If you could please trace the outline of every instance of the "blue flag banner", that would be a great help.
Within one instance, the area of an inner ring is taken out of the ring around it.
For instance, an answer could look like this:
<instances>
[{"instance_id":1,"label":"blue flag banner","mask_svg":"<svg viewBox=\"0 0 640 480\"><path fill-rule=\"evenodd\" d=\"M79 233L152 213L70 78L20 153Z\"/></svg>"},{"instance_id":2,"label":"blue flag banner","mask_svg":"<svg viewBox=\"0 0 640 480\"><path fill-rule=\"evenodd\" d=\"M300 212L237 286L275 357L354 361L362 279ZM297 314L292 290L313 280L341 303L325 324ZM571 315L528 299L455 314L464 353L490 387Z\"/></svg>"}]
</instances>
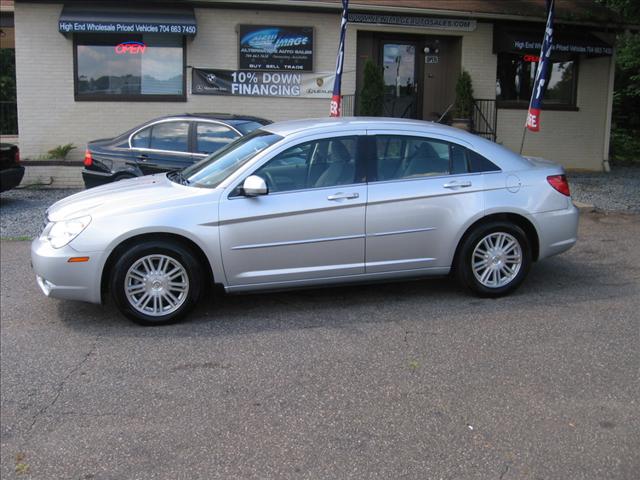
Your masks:
<instances>
[{"instance_id":1,"label":"blue flag banner","mask_svg":"<svg viewBox=\"0 0 640 480\"><path fill-rule=\"evenodd\" d=\"M540 130L540 116L543 98L550 75L549 67L551 62L550 59L553 41L554 0L547 1L548 7L548 13L546 27L536 74L527 116L526 127L530 130L536 132Z\"/></svg>"},{"instance_id":2,"label":"blue flag banner","mask_svg":"<svg viewBox=\"0 0 640 480\"><path fill-rule=\"evenodd\" d=\"M341 79L343 70L344 50L347 23L348 9L348 0L342 0L343 9L341 22L340 37L337 56L335 78L333 92L330 107L330 117L337 117L341 116Z\"/></svg>"}]
</instances>

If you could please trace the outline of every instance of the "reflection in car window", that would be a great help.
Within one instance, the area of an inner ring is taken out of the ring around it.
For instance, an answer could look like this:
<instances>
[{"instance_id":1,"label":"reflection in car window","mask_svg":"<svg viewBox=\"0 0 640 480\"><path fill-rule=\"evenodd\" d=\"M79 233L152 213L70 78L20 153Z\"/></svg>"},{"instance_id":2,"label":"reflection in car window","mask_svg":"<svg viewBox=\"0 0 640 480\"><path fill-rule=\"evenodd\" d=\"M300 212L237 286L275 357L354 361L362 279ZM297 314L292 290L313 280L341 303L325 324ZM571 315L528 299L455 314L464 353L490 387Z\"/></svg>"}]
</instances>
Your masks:
<instances>
[{"instance_id":1,"label":"reflection in car window","mask_svg":"<svg viewBox=\"0 0 640 480\"><path fill-rule=\"evenodd\" d=\"M211 123L197 123L196 132L197 145L196 149L197 153L213 153L236 139L239 135L228 127L223 125Z\"/></svg>"},{"instance_id":2,"label":"reflection in car window","mask_svg":"<svg viewBox=\"0 0 640 480\"><path fill-rule=\"evenodd\" d=\"M132 137L131 142L131 148L148 148L149 146L151 128L145 128Z\"/></svg>"},{"instance_id":3,"label":"reflection in car window","mask_svg":"<svg viewBox=\"0 0 640 480\"><path fill-rule=\"evenodd\" d=\"M257 170L254 174L263 178L267 184L270 193L315 188L329 187L355 183L356 163L357 137L343 137L315 140L298 145L283 151Z\"/></svg>"},{"instance_id":4,"label":"reflection in car window","mask_svg":"<svg viewBox=\"0 0 640 480\"><path fill-rule=\"evenodd\" d=\"M391 180L427 176L445 175L449 173L449 144L438 140L396 135L381 135L376 137L377 167L377 180Z\"/></svg>"},{"instance_id":5,"label":"reflection in car window","mask_svg":"<svg viewBox=\"0 0 640 480\"><path fill-rule=\"evenodd\" d=\"M150 149L153 149L169 151L188 152L188 136L189 122L165 122L153 125L151 135Z\"/></svg>"},{"instance_id":6,"label":"reflection in car window","mask_svg":"<svg viewBox=\"0 0 640 480\"><path fill-rule=\"evenodd\" d=\"M243 134L245 135L263 126L263 125L257 122L251 121L247 121L247 122L235 124L234 126Z\"/></svg>"},{"instance_id":7,"label":"reflection in car window","mask_svg":"<svg viewBox=\"0 0 640 480\"><path fill-rule=\"evenodd\" d=\"M205 188L215 188L225 179L257 154L282 139L279 135L260 130L256 130L246 136L241 137L209 156L182 171L182 176L187 179L190 185Z\"/></svg>"}]
</instances>

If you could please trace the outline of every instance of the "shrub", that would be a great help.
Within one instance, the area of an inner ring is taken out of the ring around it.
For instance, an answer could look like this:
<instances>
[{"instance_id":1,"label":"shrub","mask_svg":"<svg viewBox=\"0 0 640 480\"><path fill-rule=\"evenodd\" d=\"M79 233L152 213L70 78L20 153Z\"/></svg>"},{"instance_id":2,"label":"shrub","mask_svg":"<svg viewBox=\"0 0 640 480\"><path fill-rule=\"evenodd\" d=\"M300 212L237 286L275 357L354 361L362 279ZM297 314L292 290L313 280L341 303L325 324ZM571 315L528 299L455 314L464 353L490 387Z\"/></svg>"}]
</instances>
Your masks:
<instances>
[{"instance_id":1,"label":"shrub","mask_svg":"<svg viewBox=\"0 0 640 480\"><path fill-rule=\"evenodd\" d=\"M64 145L60 145L48 151L48 157L52 159L57 158L66 159L69 152L77 147L71 143Z\"/></svg>"},{"instance_id":2,"label":"shrub","mask_svg":"<svg viewBox=\"0 0 640 480\"><path fill-rule=\"evenodd\" d=\"M458 79L456 85L456 97L453 110L453 116L457 118L470 118L472 113L474 100L473 95L472 81L469 73L465 70L463 70Z\"/></svg>"},{"instance_id":3,"label":"shrub","mask_svg":"<svg viewBox=\"0 0 640 480\"><path fill-rule=\"evenodd\" d=\"M384 88L384 81L382 69L370 60L367 60L364 68L364 85L361 91L359 101L359 115L366 116L381 116L383 112Z\"/></svg>"}]
</instances>

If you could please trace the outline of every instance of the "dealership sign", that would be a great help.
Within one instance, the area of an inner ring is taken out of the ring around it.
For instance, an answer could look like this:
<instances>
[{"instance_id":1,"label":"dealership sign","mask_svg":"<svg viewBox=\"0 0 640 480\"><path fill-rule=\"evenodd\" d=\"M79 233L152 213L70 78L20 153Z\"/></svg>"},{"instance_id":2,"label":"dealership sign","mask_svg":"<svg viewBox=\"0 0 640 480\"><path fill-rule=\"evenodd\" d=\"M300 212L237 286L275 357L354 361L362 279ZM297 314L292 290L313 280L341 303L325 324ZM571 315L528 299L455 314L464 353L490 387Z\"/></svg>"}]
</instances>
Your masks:
<instances>
[{"instance_id":1,"label":"dealership sign","mask_svg":"<svg viewBox=\"0 0 640 480\"><path fill-rule=\"evenodd\" d=\"M239 25L239 68L246 70L280 70L313 71L313 27L292 27L249 25Z\"/></svg>"},{"instance_id":2,"label":"dealership sign","mask_svg":"<svg viewBox=\"0 0 640 480\"><path fill-rule=\"evenodd\" d=\"M349 13L348 18L349 23L388 25L414 27L419 27L442 30L463 31L474 31L477 27L477 21L468 19L460 19L433 17L409 16L397 15L360 13Z\"/></svg>"},{"instance_id":3,"label":"dealership sign","mask_svg":"<svg viewBox=\"0 0 640 480\"><path fill-rule=\"evenodd\" d=\"M335 72L319 73L312 74L308 73L284 72L263 72L240 70L227 70L192 68L192 94L201 95L223 95L238 96L308 98L331 98L335 76Z\"/></svg>"},{"instance_id":4,"label":"dealership sign","mask_svg":"<svg viewBox=\"0 0 640 480\"><path fill-rule=\"evenodd\" d=\"M134 33L138 34L151 33L158 33L188 35L195 35L198 28L194 25L176 24L172 23L116 22L94 21L75 21L59 20L59 32L64 33Z\"/></svg>"}]
</instances>

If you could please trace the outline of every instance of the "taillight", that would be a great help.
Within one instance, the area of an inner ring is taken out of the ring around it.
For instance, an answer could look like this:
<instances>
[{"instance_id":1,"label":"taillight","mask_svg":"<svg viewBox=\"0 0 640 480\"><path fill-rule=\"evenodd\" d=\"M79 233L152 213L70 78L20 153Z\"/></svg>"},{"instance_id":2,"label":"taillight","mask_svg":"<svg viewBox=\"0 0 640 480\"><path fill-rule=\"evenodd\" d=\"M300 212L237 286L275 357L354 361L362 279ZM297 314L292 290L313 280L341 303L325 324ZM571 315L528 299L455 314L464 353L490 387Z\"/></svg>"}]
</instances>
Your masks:
<instances>
[{"instance_id":1,"label":"taillight","mask_svg":"<svg viewBox=\"0 0 640 480\"><path fill-rule=\"evenodd\" d=\"M84 162L84 166L88 167L91 166L92 166L93 162L92 155L91 157L91 152L87 149L85 152Z\"/></svg>"},{"instance_id":2,"label":"taillight","mask_svg":"<svg viewBox=\"0 0 640 480\"><path fill-rule=\"evenodd\" d=\"M16 148L14 156L14 163L17 165L21 164L20 163L20 155L19 150L20 149Z\"/></svg>"},{"instance_id":3,"label":"taillight","mask_svg":"<svg viewBox=\"0 0 640 480\"><path fill-rule=\"evenodd\" d=\"M556 190L566 196L570 196L570 191L568 182L565 175L558 175L548 176L547 179L548 183Z\"/></svg>"}]
</instances>

